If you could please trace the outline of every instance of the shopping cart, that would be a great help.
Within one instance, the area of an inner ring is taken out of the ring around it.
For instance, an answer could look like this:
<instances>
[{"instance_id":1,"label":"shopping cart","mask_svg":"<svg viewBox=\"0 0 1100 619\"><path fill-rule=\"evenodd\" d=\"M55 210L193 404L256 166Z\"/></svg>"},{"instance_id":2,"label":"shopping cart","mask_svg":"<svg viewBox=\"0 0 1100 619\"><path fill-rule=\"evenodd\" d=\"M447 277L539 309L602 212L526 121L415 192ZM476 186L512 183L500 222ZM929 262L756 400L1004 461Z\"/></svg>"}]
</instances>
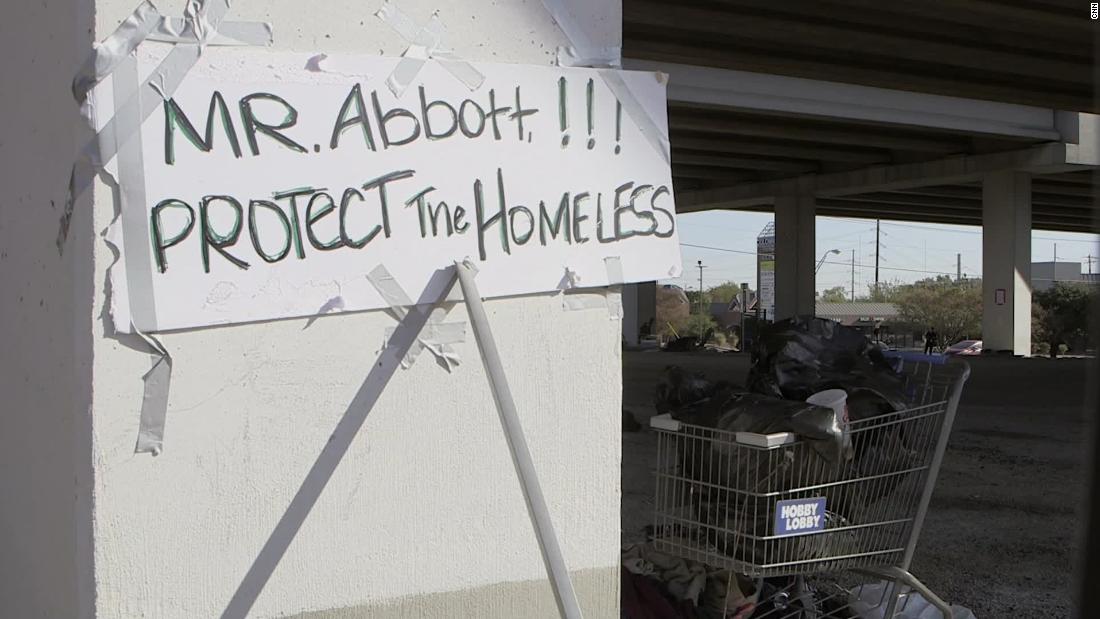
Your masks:
<instances>
[{"instance_id":1,"label":"shopping cart","mask_svg":"<svg viewBox=\"0 0 1100 619\"><path fill-rule=\"evenodd\" d=\"M801 609L802 615L786 612L774 616L795 617L859 616L822 612L822 599L832 599L831 608L842 606L856 580L845 581L840 573L884 580L894 585L880 589L876 617L893 618L906 601L909 589L918 592L951 619L951 608L908 572L945 451L961 392L971 368L963 361L942 364L908 363L902 370L904 390L912 405L905 410L852 421L844 457L831 461L814 451L814 444L787 433L764 435L732 432L681 423L664 414L650 420L657 434L657 454L654 546L659 550L758 580L761 588L768 582L775 609Z\"/></svg>"}]
</instances>

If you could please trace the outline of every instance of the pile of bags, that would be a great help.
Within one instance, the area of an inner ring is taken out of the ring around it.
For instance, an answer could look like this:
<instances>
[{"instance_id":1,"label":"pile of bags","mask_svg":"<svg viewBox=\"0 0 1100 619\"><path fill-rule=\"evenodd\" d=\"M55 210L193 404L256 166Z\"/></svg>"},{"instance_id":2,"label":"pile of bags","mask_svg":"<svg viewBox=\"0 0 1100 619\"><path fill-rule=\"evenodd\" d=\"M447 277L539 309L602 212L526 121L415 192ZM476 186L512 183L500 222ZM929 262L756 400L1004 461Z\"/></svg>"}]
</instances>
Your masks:
<instances>
[{"instance_id":1,"label":"pile of bags","mask_svg":"<svg viewBox=\"0 0 1100 619\"><path fill-rule=\"evenodd\" d=\"M760 494L822 484L885 471L904 470L917 455L898 426L885 426L872 432L849 432L849 423L909 408L902 378L862 333L832 321L811 317L798 317L772 324L755 342L746 389L724 382L713 382L700 375L688 375L678 367L667 368L656 394L657 409L684 423L723 431L761 433L792 432L804 443L790 449L769 450L743 449L726 441L708 441L705 449L685 449L678 464L682 475L699 482L697 488L710 488L691 497L698 519L714 530L736 530L759 536L771 534L771 514L746 493ZM875 484L843 485L820 491L827 498L826 529L859 522L868 505L893 492L901 477L892 477ZM852 540L833 534L792 541L801 560L859 550L836 547ZM834 389L842 389L847 396L847 410L805 402L815 394ZM754 544L738 544L736 539L724 551L752 564L763 550Z\"/></svg>"}]
</instances>

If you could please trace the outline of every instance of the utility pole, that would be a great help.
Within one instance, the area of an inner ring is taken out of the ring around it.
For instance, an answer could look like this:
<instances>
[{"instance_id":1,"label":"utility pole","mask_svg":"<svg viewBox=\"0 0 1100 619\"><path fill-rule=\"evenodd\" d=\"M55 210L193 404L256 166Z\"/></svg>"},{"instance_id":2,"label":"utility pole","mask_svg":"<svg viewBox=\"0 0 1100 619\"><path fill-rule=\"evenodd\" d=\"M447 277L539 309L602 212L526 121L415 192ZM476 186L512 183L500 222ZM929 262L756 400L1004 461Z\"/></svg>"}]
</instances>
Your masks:
<instances>
[{"instance_id":1,"label":"utility pole","mask_svg":"<svg viewBox=\"0 0 1100 619\"><path fill-rule=\"evenodd\" d=\"M698 291L699 297L700 314L705 314L704 296L703 291L703 269L705 268L701 260L697 260L697 267L699 270L699 287Z\"/></svg>"},{"instance_id":2,"label":"utility pole","mask_svg":"<svg viewBox=\"0 0 1100 619\"><path fill-rule=\"evenodd\" d=\"M874 286L876 296L879 291L879 274L880 252L880 247L881 243L880 238L880 220L876 219L876 237L875 260Z\"/></svg>"},{"instance_id":3,"label":"utility pole","mask_svg":"<svg viewBox=\"0 0 1100 619\"><path fill-rule=\"evenodd\" d=\"M855 250L853 249L851 253L851 284L850 293L851 301L854 302L855 300Z\"/></svg>"},{"instance_id":4,"label":"utility pole","mask_svg":"<svg viewBox=\"0 0 1100 619\"><path fill-rule=\"evenodd\" d=\"M961 263L961 253L957 253L957 270L956 281L960 283L962 278Z\"/></svg>"},{"instance_id":5,"label":"utility pole","mask_svg":"<svg viewBox=\"0 0 1100 619\"><path fill-rule=\"evenodd\" d=\"M1057 260L1058 262L1057 253L1057 243L1053 243L1053 261L1052 276L1052 280L1055 284L1057 281Z\"/></svg>"},{"instance_id":6,"label":"utility pole","mask_svg":"<svg viewBox=\"0 0 1100 619\"><path fill-rule=\"evenodd\" d=\"M1092 264L1093 258L1091 254L1087 256L1088 268L1088 273L1091 281L1092 271Z\"/></svg>"}]
</instances>

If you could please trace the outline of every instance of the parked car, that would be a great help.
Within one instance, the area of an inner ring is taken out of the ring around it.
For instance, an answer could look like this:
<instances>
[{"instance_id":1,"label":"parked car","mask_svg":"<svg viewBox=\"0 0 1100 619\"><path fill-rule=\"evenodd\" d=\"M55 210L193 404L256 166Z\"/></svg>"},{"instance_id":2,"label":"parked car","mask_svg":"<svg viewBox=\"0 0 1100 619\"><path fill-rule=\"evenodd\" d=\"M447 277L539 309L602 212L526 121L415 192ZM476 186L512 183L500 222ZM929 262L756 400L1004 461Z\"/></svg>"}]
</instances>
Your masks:
<instances>
[{"instance_id":1,"label":"parked car","mask_svg":"<svg viewBox=\"0 0 1100 619\"><path fill-rule=\"evenodd\" d=\"M980 355L982 352L982 340L962 340L945 349L943 355L958 355L963 356Z\"/></svg>"}]
</instances>

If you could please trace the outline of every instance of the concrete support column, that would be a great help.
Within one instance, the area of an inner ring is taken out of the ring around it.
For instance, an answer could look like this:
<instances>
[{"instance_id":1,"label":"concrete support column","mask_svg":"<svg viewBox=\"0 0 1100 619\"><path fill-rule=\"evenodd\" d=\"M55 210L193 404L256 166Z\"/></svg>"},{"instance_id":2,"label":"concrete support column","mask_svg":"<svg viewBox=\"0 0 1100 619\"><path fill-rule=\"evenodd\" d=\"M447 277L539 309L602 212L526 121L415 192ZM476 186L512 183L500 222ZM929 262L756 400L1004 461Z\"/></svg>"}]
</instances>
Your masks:
<instances>
[{"instance_id":1,"label":"concrete support column","mask_svg":"<svg viewBox=\"0 0 1100 619\"><path fill-rule=\"evenodd\" d=\"M777 196L775 204L775 319L779 320L799 314L815 314L815 275L814 271L815 249L815 218L816 206L814 196L807 194Z\"/></svg>"},{"instance_id":2,"label":"concrete support column","mask_svg":"<svg viewBox=\"0 0 1100 619\"><path fill-rule=\"evenodd\" d=\"M639 346L641 321L639 315L638 284L626 284L622 286L621 299L623 314L621 326L622 330L623 342L628 346Z\"/></svg>"},{"instance_id":3,"label":"concrete support column","mask_svg":"<svg viewBox=\"0 0 1100 619\"><path fill-rule=\"evenodd\" d=\"M642 282L634 284L626 284L622 286L622 297L623 315L622 326L624 342L629 346L637 346L641 343L642 329L648 325L650 334L657 329L655 322L656 308L656 282Z\"/></svg>"},{"instance_id":4,"label":"concrete support column","mask_svg":"<svg viewBox=\"0 0 1100 619\"><path fill-rule=\"evenodd\" d=\"M1027 172L1003 171L990 174L983 181L983 312L982 331L983 347L990 351L1008 351L1018 355L1029 355L1031 351L1031 176Z\"/></svg>"}]
</instances>

